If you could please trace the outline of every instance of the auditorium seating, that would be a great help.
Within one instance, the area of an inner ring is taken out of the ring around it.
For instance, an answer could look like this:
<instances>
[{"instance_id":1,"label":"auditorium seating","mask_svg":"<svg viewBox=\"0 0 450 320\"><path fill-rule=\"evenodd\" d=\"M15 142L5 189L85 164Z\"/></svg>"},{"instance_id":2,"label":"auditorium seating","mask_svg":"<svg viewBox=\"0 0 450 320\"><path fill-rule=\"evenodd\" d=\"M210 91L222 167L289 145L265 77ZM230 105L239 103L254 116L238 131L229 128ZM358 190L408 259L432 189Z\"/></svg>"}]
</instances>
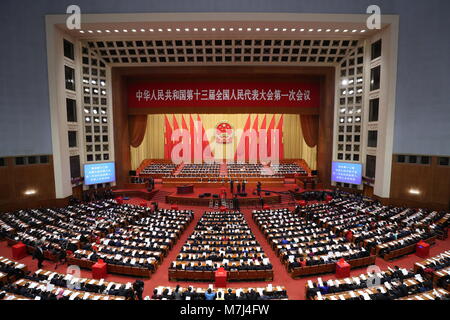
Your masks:
<instances>
[{"instance_id":1,"label":"auditorium seating","mask_svg":"<svg viewBox=\"0 0 450 320\"><path fill-rule=\"evenodd\" d=\"M273 279L272 265L252 233L243 216L240 212L205 212L177 256L176 261L173 261L169 269L169 280L184 280L213 281L215 271L220 267L227 269L229 281L246 280L269 280Z\"/></svg>"},{"instance_id":2,"label":"auditorium seating","mask_svg":"<svg viewBox=\"0 0 450 320\"><path fill-rule=\"evenodd\" d=\"M173 173L177 166L176 164L168 163L151 163L142 170L141 170L140 174L143 175L156 175L160 176L160 175L164 176L169 175Z\"/></svg>"},{"instance_id":3,"label":"auditorium seating","mask_svg":"<svg viewBox=\"0 0 450 320\"><path fill-rule=\"evenodd\" d=\"M281 163L279 164L271 164L270 167L274 174L278 175L287 176L293 176L297 174L302 175L307 175L307 174L306 170L295 163Z\"/></svg>"},{"instance_id":4,"label":"auditorium seating","mask_svg":"<svg viewBox=\"0 0 450 320\"><path fill-rule=\"evenodd\" d=\"M177 175L176 173L176 177L211 177L219 177L220 169L220 164L216 163L212 164L208 164L204 163L206 164L184 164L181 170Z\"/></svg>"},{"instance_id":5,"label":"auditorium seating","mask_svg":"<svg viewBox=\"0 0 450 320\"><path fill-rule=\"evenodd\" d=\"M9 259L5 257L0 256L0 283L6 283L23 277L27 272L27 266L23 264Z\"/></svg>"},{"instance_id":6,"label":"auditorium seating","mask_svg":"<svg viewBox=\"0 0 450 320\"><path fill-rule=\"evenodd\" d=\"M287 209L280 209L276 210L264 210L260 211L254 210L252 214L255 222L263 232L281 260L293 277L304 276L312 274L326 273L335 271L335 265L338 260L344 258L353 268L373 264L375 260L375 256L371 256L367 250L347 241L344 237L339 237L332 231L326 228L321 227L314 222L306 220L295 212L291 212Z\"/></svg>"},{"instance_id":7,"label":"auditorium seating","mask_svg":"<svg viewBox=\"0 0 450 320\"><path fill-rule=\"evenodd\" d=\"M216 300L219 294L226 300L287 300L288 298L286 288L283 286L275 286L269 285L265 287L247 288L214 288L211 286L208 288L184 287L179 286L177 287L170 287L160 286L155 288L151 297L148 297L152 300L176 300L175 290L179 291L181 300L205 300L205 294L209 288L215 295Z\"/></svg>"},{"instance_id":8,"label":"auditorium seating","mask_svg":"<svg viewBox=\"0 0 450 320\"><path fill-rule=\"evenodd\" d=\"M450 250L438 255L427 259L423 261L415 263L414 267L414 271L423 275L431 279L436 286L439 286L447 290L450 290Z\"/></svg>"}]
</instances>

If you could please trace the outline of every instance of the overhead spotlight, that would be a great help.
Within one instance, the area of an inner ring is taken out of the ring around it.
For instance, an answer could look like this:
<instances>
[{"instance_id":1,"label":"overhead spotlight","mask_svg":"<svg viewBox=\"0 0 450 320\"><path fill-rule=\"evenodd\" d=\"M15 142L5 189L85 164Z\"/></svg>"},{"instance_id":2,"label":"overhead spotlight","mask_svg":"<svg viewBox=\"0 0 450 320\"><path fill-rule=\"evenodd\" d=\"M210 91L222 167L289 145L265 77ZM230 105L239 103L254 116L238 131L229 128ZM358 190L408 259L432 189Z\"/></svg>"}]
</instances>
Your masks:
<instances>
[{"instance_id":1,"label":"overhead spotlight","mask_svg":"<svg viewBox=\"0 0 450 320\"><path fill-rule=\"evenodd\" d=\"M300 31L303 32L306 30L303 28L301 28Z\"/></svg>"},{"instance_id":2,"label":"overhead spotlight","mask_svg":"<svg viewBox=\"0 0 450 320\"><path fill-rule=\"evenodd\" d=\"M353 78L352 80L351 78L348 82L349 84L353 84L354 82Z\"/></svg>"},{"instance_id":3,"label":"overhead spotlight","mask_svg":"<svg viewBox=\"0 0 450 320\"><path fill-rule=\"evenodd\" d=\"M285 28L282 29L283 33L284 32L288 30Z\"/></svg>"},{"instance_id":4,"label":"overhead spotlight","mask_svg":"<svg viewBox=\"0 0 450 320\"><path fill-rule=\"evenodd\" d=\"M350 95L352 95L354 92L354 90L351 90L347 93Z\"/></svg>"},{"instance_id":5,"label":"overhead spotlight","mask_svg":"<svg viewBox=\"0 0 450 320\"><path fill-rule=\"evenodd\" d=\"M340 29L335 29L335 32L340 32Z\"/></svg>"},{"instance_id":6,"label":"overhead spotlight","mask_svg":"<svg viewBox=\"0 0 450 320\"><path fill-rule=\"evenodd\" d=\"M317 29L317 32L321 32L323 30L321 29Z\"/></svg>"},{"instance_id":7,"label":"overhead spotlight","mask_svg":"<svg viewBox=\"0 0 450 320\"><path fill-rule=\"evenodd\" d=\"M229 31L234 31L234 28L229 28Z\"/></svg>"},{"instance_id":8,"label":"overhead spotlight","mask_svg":"<svg viewBox=\"0 0 450 320\"><path fill-rule=\"evenodd\" d=\"M82 30L78 31L81 33L86 33Z\"/></svg>"},{"instance_id":9,"label":"overhead spotlight","mask_svg":"<svg viewBox=\"0 0 450 320\"><path fill-rule=\"evenodd\" d=\"M239 29L238 27L238 31L243 31L243 28L241 26Z\"/></svg>"},{"instance_id":10,"label":"overhead spotlight","mask_svg":"<svg viewBox=\"0 0 450 320\"><path fill-rule=\"evenodd\" d=\"M418 195L420 194L420 190L411 188L410 190L409 188L409 193L411 194Z\"/></svg>"},{"instance_id":11,"label":"overhead spotlight","mask_svg":"<svg viewBox=\"0 0 450 320\"><path fill-rule=\"evenodd\" d=\"M114 31L115 33L119 33L120 31L116 29Z\"/></svg>"},{"instance_id":12,"label":"overhead spotlight","mask_svg":"<svg viewBox=\"0 0 450 320\"><path fill-rule=\"evenodd\" d=\"M27 190L23 193L26 195L32 195L36 194L36 190L32 189L28 190Z\"/></svg>"},{"instance_id":13,"label":"overhead spotlight","mask_svg":"<svg viewBox=\"0 0 450 320\"><path fill-rule=\"evenodd\" d=\"M179 28L174 29L178 32L180 32L182 30Z\"/></svg>"},{"instance_id":14,"label":"overhead spotlight","mask_svg":"<svg viewBox=\"0 0 450 320\"><path fill-rule=\"evenodd\" d=\"M141 32L145 32L145 29L140 29Z\"/></svg>"},{"instance_id":15,"label":"overhead spotlight","mask_svg":"<svg viewBox=\"0 0 450 320\"><path fill-rule=\"evenodd\" d=\"M187 32L189 32L190 29L188 28L183 29Z\"/></svg>"},{"instance_id":16,"label":"overhead spotlight","mask_svg":"<svg viewBox=\"0 0 450 320\"><path fill-rule=\"evenodd\" d=\"M264 31L269 31L271 29L269 28L265 28Z\"/></svg>"},{"instance_id":17,"label":"overhead spotlight","mask_svg":"<svg viewBox=\"0 0 450 320\"><path fill-rule=\"evenodd\" d=\"M205 32L207 31L207 28L205 28L201 29Z\"/></svg>"},{"instance_id":18,"label":"overhead spotlight","mask_svg":"<svg viewBox=\"0 0 450 320\"><path fill-rule=\"evenodd\" d=\"M348 29L344 29L343 31L344 33L348 32Z\"/></svg>"},{"instance_id":19,"label":"overhead spotlight","mask_svg":"<svg viewBox=\"0 0 450 320\"><path fill-rule=\"evenodd\" d=\"M362 89L358 89L357 91L358 93L362 93L364 91Z\"/></svg>"},{"instance_id":20,"label":"overhead spotlight","mask_svg":"<svg viewBox=\"0 0 450 320\"><path fill-rule=\"evenodd\" d=\"M291 32L295 32L296 30L297 29L293 28L292 27Z\"/></svg>"},{"instance_id":21,"label":"overhead spotlight","mask_svg":"<svg viewBox=\"0 0 450 320\"><path fill-rule=\"evenodd\" d=\"M366 30L362 30L359 32L364 33L366 32Z\"/></svg>"},{"instance_id":22,"label":"overhead spotlight","mask_svg":"<svg viewBox=\"0 0 450 320\"><path fill-rule=\"evenodd\" d=\"M347 79L343 79L341 83L343 84L341 85L345 85L344 86L348 84L348 80Z\"/></svg>"},{"instance_id":23,"label":"overhead spotlight","mask_svg":"<svg viewBox=\"0 0 450 320\"><path fill-rule=\"evenodd\" d=\"M193 29L196 33L198 30L198 28L193 28Z\"/></svg>"},{"instance_id":24,"label":"overhead spotlight","mask_svg":"<svg viewBox=\"0 0 450 320\"><path fill-rule=\"evenodd\" d=\"M315 30L314 29L311 28L307 31L311 32Z\"/></svg>"},{"instance_id":25,"label":"overhead spotlight","mask_svg":"<svg viewBox=\"0 0 450 320\"><path fill-rule=\"evenodd\" d=\"M138 31L135 29L130 30L133 32L134 32Z\"/></svg>"},{"instance_id":26,"label":"overhead spotlight","mask_svg":"<svg viewBox=\"0 0 450 320\"><path fill-rule=\"evenodd\" d=\"M247 31L251 31L253 29L251 28L247 28Z\"/></svg>"},{"instance_id":27,"label":"overhead spotlight","mask_svg":"<svg viewBox=\"0 0 450 320\"><path fill-rule=\"evenodd\" d=\"M159 28L158 29L159 32L163 32L163 29Z\"/></svg>"},{"instance_id":28,"label":"overhead spotlight","mask_svg":"<svg viewBox=\"0 0 450 320\"><path fill-rule=\"evenodd\" d=\"M225 31L225 28L220 28L220 31Z\"/></svg>"},{"instance_id":29,"label":"overhead spotlight","mask_svg":"<svg viewBox=\"0 0 450 320\"><path fill-rule=\"evenodd\" d=\"M93 31L92 30L88 30L88 33L93 33Z\"/></svg>"},{"instance_id":30,"label":"overhead spotlight","mask_svg":"<svg viewBox=\"0 0 450 320\"><path fill-rule=\"evenodd\" d=\"M274 28L273 31L278 31L278 28Z\"/></svg>"},{"instance_id":31,"label":"overhead spotlight","mask_svg":"<svg viewBox=\"0 0 450 320\"><path fill-rule=\"evenodd\" d=\"M154 29L149 29L150 32L154 32Z\"/></svg>"},{"instance_id":32,"label":"overhead spotlight","mask_svg":"<svg viewBox=\"0 0 450 320\"><path fill-rule=\"evenodd\" d=\"M112 31L108 30L105 30L106 33L110 33Z\"/></svg>"},{"instance_id":33,"label":"overhead spotlight","mask_svg":"<svg viewBox=\"0 0 450 320\"><path fill-rule=\"evenodd\" d=\"M211 28L211 31L216 31L216 28Z\"/></svg>"},{"instance_id":34,"label":"overhead spotlight","mask_svg":"<svg viewBox=\"0 0 450 320\"><path fill-rule=\"evenodd\" d=\"M331 32L331 29L326 29L326 32Z\"/></svg>"},{"instance_id":35,"label":"overhead spotlight","mask_svg":"<svg viewBox=\"0 0 450 320\"><path fill-rule=\"evenodd\" d=\"M97 30L97 33L102 33L102 31L101 30Z\"/></svg>"},{"instance_id":36,"label":"overhead spotlight","mask_svg":"<svg viewBox=\"0 0 450 320\"><path fill-rule=\"evenodd\" d=\"M356 33L357 31L355 28L353 31L352 29L352 33Z\"/></svg>"},{"instance_id":37,"label":"overhead spotlight","mask_svg":"<svg viewBox=\"0 0 450 320\"><path fill-rule=\"evenodd\" d=\"M126 33L129 31L126 29L124 29L123 32Z\"/></svg>"},{"instance_id":38,"label":"overhead spotlight","mask_svg":"<svg viewBox=\"0 0 450 320\"><path fill-rule=\"evenodd\" d=\"M170 28L168 28L167 31L170 32L173 30Z\"/></svg>"},{"instance_id":39,"label":"overhead spotlight","mask_svg":"<svg viewBox=\"0 0 450 320\"><path fill-rule=\"evenodd\" d=\"M259 32L260 30L260 28L256 28L255 30Z\"/></svg>"}]
</instances>

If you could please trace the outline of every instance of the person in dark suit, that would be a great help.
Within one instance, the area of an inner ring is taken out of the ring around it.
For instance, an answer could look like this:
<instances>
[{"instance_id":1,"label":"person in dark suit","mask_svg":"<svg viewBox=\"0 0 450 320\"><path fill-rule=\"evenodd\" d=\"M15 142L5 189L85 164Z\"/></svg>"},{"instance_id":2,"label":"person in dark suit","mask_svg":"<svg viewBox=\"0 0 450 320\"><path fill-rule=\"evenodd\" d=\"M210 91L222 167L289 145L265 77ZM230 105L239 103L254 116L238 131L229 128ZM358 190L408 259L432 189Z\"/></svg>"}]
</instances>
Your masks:
<instances>
[{"instance_id":1,"label":"person in dark suit","mask_svg":"<svg viewBox=\"0 0 450 320\"><path fill-rule=\"evenodd\" d=\"M137 300L143 300L142 293L143 295L144 287L144 282L141 280L136 280L133 284L133 288L137 298L139 299Z\"/></svg>"},{"instance_id":2,"label":"person in dark suit","mask_svg":"<svg viewBox=\"0 0 450 320\"><path fill-rule=\"evenodd\" d=\"M242 193L245 193L246 187L246 180L243 180L242 185Z\"/></svg>"},{"instance_id":3,"label":"person in dark suit","mask_svg":"<svg viewBox=\"0 0 450 320\"><path fill-rule=\"evenodd\" d=\"M257 184L257 195L260 196L262 186L260 181L258 181Z\"/></svg>"},{"instance_id":4,"label":"person in dark suit","mask_svg":"<svg viewBox=\"0 0 450 320\"><path fill-rule=\"evenodd\" d=\"M225 300L236 300L237 298L236 294L232 292L232 289L228 289L227 294L226 292L224 296Z\"/></svg>"},{"instance_id":5,"label":"person in dark suit","mask_svg":"<svg viewBox=\"0 0 450 320\"><path fill-rule=\"evenodd\" d=\"M231 178L230 183L230 193L233 194L234 192L234 182Z\"/></svg>"},{"instance_id":6,"label":"person in dark suit","mask_svg":"<svg viewBox=\"0 0 450 320\"><path fill-rule=\"evenodd\" d=\"M42 247L39 243L33 253L33 259L39 260L38 261L38 269L41 269L43 266L44 256L44 252Z\"/></svg>"},{"instance_id":7,"label":"person in dark suit","mask_svg":"<svg viewBox=\"0 0 450 320\"><path fill-rule=\"evenodd\" d=\"M239 212L240 208L239 200L236 194L233 199L233 206L234 210L238 210Z\"/></svg>"},{"instance_id":8,"label":"person in dark suit","mask_svg":"<svg viewBox=\"0 0 450 320\"><path fill-rule=\"evenodd\" d=\"M240 194L241 192L241 185L239 181L237 184L237 193Z\"/></svg>"},{"instance_id":9,"label":"person in dark suit","mask_svg":"<svg viewBox=\"0 0 450 320\"><path fill-rule=\"evenodd\" d=\"M265 207L264 206L264 198L260 196L259 200L261 205L261 208Z\"/></svg>"}]
</instances>

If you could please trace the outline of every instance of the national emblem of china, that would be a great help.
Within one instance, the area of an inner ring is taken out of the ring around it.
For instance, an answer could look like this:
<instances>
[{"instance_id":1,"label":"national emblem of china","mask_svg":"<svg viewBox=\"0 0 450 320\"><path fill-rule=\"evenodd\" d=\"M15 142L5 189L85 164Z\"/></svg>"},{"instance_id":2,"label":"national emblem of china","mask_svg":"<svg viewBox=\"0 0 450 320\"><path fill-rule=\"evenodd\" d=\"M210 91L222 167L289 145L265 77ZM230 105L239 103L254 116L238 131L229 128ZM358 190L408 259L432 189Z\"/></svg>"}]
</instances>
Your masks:
<instances>
[{"instance_id":1,"label":"national emblem of china","mask_svg":"<svg viewBox=\"0 0 450 320\"><path fill-rule=\"evenodd\" d=\"M216 143L221 144L227 144L232 142L233 138L233 128L228 122L224 121L216 125L216 134L215 132L216 139Z\"/></svg>"}]
</instances>

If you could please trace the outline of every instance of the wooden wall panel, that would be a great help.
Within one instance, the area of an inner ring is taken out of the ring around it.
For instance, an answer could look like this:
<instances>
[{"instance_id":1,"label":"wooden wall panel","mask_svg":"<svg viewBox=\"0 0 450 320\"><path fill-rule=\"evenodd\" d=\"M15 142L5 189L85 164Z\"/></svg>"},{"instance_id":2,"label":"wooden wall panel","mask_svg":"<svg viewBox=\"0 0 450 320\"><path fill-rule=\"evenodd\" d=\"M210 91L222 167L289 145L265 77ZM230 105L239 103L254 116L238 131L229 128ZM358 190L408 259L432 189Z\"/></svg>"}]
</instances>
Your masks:
<instances>
[{"instance_id":1,"label":"wooden wall panel","mask_svg":"<svg viewBox=\"0 0 450 320\"><path fill-rule=\"evenodd\" d=\"M55 198L55 188L52 156L49 156L49 164L23 165L14 165L14 158L6 158L7 166L0 168L0 175L3 179L0 179L0 211L37 207L41 206L46 203L53 203ZM35 195L25 195L24 192L31 189L37 190Z\"/></svg>"},{"instance_id":2,"label":"wooden wall panel","mask_svg":"<svg viewBox=\"0 0 450 320\"><path fill-rule=\"evenodd\" d=\"M438 157L432 157L431 164L427 165L412 164L406 163L396 163L396 156L394 156L392 167L391 184L390 203L394 204L402 204L410 206L419 206L443 209L449 209L450 201L450 167L438 166ZM409 193L410 189L416 189L420 191L419 195Z\"/></svg>"}]
</instances>

